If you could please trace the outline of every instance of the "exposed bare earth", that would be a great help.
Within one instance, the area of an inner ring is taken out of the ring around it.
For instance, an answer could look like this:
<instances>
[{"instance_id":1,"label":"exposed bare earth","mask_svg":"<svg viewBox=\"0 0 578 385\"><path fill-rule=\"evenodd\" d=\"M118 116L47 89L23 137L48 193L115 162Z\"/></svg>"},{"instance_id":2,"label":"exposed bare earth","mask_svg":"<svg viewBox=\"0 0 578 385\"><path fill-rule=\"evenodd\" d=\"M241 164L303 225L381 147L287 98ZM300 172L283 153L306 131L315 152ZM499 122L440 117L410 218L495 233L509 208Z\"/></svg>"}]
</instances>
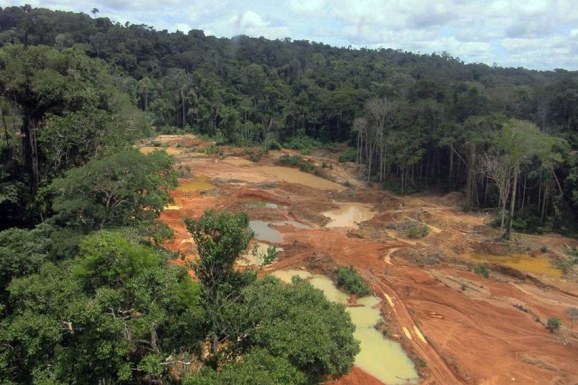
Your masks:
<instances>
[{"instance_id":1,"label":"exposed bare earth","mask_svg":"<svg viewBox=\"0 0 578 385\"><path fill-rule=\"evenodd\" d=\"M176 203L160 217L175 230L175 239L167 243L166 247L181 252L184 259L196 259L194 243L184 227L183 217L199 217L206 208L247 211L251 220L275 221L275 227L283 236L280 259L263 270L263 274L274 270L302 268L329 274L336 265L354 266L371 285L376 295L381 296L383 316L395 339L401 343L420 371L421 384L442 385L465 384L494 385L511 384L578 385L578 328L567 318L566 309L578 306L578 285L575 281L556 278L548 275L526 273L499 263L490 264L492 271L489 279L474 274L471 267L480 262L467 257L473 255L491 255L503 257L505 263L510 255L521 254L554 260L562 258L564 247L577 247L576 240L553 235L531 236L516 234L513 241L507 244L496 241L497 233L486 224L490 217L480 214L467 214L460 211L461 196L454 192L443 197L429 196L399 197L385 191L365 186L355 178L355 166L337 164L332 153L316 154L311 161L333 166L323 170L325 179L276 167L273 161L285 152L273 152L256 163L248 161L246 150L227 149L220 155L206 155L200 151L209 145L192 136L163 136L154 140L174 150L181 177L180 184L194 186L172 192ZM371 205L376 212L374 217L354 228L324 228L328 220L322 213L337 208L336 202L359 202ZM381 384L375 379L355 367L351 374L331 384ZM419 239L407 239L408 230L416 224L429 226L429 235ZM545 329L546 320L554 315L562 318L562 329L552 334ZM193 188L200 175L212 185ZM276 203L275 209L250 202ZM296 221L306 226L297 227L285 221Z\"/></svg>"}]
</instances>

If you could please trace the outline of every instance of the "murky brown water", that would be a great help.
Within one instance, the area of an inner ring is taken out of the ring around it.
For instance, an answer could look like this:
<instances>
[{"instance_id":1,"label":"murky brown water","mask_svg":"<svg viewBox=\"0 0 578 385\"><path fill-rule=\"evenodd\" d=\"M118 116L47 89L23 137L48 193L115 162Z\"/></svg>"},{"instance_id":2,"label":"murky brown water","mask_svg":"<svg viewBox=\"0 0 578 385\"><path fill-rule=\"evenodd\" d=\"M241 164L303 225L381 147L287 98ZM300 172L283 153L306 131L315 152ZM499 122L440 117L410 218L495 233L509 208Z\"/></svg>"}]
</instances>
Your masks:
<instances>
[{"instance_id":1,"label":"murky brown water","mask_svg":"<svg viewBox=\"0 0 578 385\"><path fill-rule=\"evenodd\" d=\"M207 177L203 175L200 176L178 186L176 191L189 192L204 190L209 190L215 187L207 181Z\"/></svg>"},{"instance_id":2,"label":"murky brown water","mask_svg":"<svg viewBox=\"0 0 578 385\"><path fill-rule=\"evenodd\" d=\"M255 166L255 163L249 160L243 158L235 157L228 157L223 160L223 162L236 166L243 167Z\"/></svg>"},{"instance_id":3,"label":"murky brown water","mask_svg":"<svg viewBox=\"0 0 578 385\"><path fill-rule=\"evenodd\" d=\"M254 237L256 240L275 243L279 243L283 241L283 237L281 233L275 229L270 226L271 222L264 221L260 220L252 220L248 222L250 227L254 233Z\"/></svg>"},{"instance_id":4,"label":"murky brown water","mask_svg":"<svg viewBox=\"0 0 578 385\"><path fill-rule=\"evenodd\" d=\"M307 173L301 171L297 169L287 167L275 166L262 166L256 169L265 174L272 179L276 181L282 181L299 184L319 189L325 190L342 191L346 189L344 186L326 179Z\"/></svg>"},{"instance_id":5,"label":"murky brown water","mask_svg":"<svg viewBox=\"0 0 578 385\"><path fill-rule=\"evenodd\" d=\"M366 221L372 219L376 213L372 211L372 206L356 202L349 202L345 203L339 203L340 208L321 213L325 216L330 218L332 220L325 226L330 228L341 227L357 227L360 222Z\"/></svg>"},{"instance_id":6,"label":"murky brown water","mask_svg":"<svg viewBox=\"0 0 578 385\"><path fill-rule=\"evenodd\" d=\"M273 209L277 209L281 207L285 207L286 206L281 206L275 203L263 201L253 200L255 201L250 201L245 204L249 208L262 208Z\"/></svg>"},{"instance_id":7,"label":"murky brown water","mask_svg":"<svg viewBox=\"0 0 578 385\"><path fill-rule=\"evenodd\" d=\"M556 278L562 277L562 271L553 266L548 258L544 256L533 257L526 255L493 256L491 256L472 254L468 256L478 261L493 263L496 263L511 267L521 271L534 274L550 276Z\"/></svg>"}]
</instances>

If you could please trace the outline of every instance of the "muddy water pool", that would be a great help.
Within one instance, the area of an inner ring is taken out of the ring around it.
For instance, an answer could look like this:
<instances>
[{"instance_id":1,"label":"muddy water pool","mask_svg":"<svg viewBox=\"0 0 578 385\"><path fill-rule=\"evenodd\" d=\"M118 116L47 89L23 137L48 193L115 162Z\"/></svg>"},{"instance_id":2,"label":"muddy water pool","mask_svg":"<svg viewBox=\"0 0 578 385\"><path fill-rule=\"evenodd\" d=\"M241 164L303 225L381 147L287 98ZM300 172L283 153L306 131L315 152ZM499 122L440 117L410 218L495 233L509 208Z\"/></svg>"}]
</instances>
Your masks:
<instances>
[{"instance_id":1,"label":"muddy water pool","mask_svg":"<svg viewBox=\"0 0 578 385\"><path fill-rule=\"evenodd\" d=\"M284 181L290 183L302 184L306 186L323 190L327 190L342 191L346 189L345 187L339 184L312 174L306 173L294 168L275 166L262 166L257 169L270 178L277 181Z\"/></svg>"},{"instance_id":2,"label":"muddy water pool","mask_svg":"<svg viewBox=\"0 0 578 385\"><path fill-rule=\"evenodd\" d=\"M249 227L253 230L255 239L259 241L262 241L275 243L279 243L283 241L283 237L281 233L275 229L270 226L273 223L269 222L260 220L253 220L249 221Z\"/></svg>"},{"instance_id":3,"label":"muddy water pool","mask_svg":"<svg viewBox=\"0 0 578 385\"><path fill-rule=\"evenodd\" d=\"M179 185L176 190L183 192L190 192L204 190L209 190L215 187L207 180L207 176L202 175L190 180L189 180Z\"/></svg>"},{"instance_id":4,"label":"muddy water pool","mask_svg":"<svg viewBox=\"0 0 578 385\"><path fill-rule=\"evenodd\" d=\"M376 212L372 211L372 206L356 202L348 202L344 203L338 203L340 208L321 213L332 220L325 226L329 228L342 227L356 227L361 222L369 220L375 216Z\"/></svg>"},{"instance_id":5,"label":"muddy water pool","mask_svg":"<svg viewBox=\"0 0 578 385\"><path fill-rule=\"evenodd\" d=\"M374 326L382 319L378 306L381 300L376 297L369 296L358 299L357 306L346 308L356 328L354 336L360 343L361 350L355 360L355 365L388 385L414 384L418 382L419 378L412 362L398 343L387 339ZM274 271L273 275L285 282L291 282L291 278L296 275L304 279L308 279L313 286L323 291L326 297L331 301L345 304L350 296L338 290L330 279L323 275L315 275L303 270Z\"/></svg>"},{"instance_id":6,"label":"muddy water pool","mask_svg":"<svg viewBox=\"0 0 578 385\"><path fill-rule=\"evenodd\" d=\"M275 203L264 201L253 200L246 203L246 207L251 208L262 208L271 209L286 208L286 206L281 206Z\"/></svg>"},{"instance_id":7,"label":"muddy water pool","mask_svg":"<svg viewBox=\"0 0 578 385\"><path fill-rule=\"evenodd\" d=\"M544 275L556 278L562 277L562 271L556 268L551 264L549 259L545 256L532 257L527 255L490 256L484 255L472 254L468 256L478 261L501 264L525 272L533 274Z\"/></svg>"}]
</instances>

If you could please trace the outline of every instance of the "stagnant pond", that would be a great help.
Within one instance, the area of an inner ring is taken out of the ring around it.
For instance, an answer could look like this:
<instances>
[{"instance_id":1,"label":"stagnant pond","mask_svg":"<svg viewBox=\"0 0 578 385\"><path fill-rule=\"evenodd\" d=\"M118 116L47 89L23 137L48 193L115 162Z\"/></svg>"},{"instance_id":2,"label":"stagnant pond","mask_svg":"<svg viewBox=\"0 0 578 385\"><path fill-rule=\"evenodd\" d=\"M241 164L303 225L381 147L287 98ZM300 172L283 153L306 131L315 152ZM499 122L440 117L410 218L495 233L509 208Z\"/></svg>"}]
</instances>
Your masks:
<instances>
[{"instance_id":1,"label":"stagnant pond","mask_svg":"<svg viewBox=\"0 0 578 385\"><path fill-rule=\"evenodd\" d=\"M556 278L562 277L562 271L551 265L549 258L545 256L532 257L527 255L523 255L491 256L485 255L471 254L467 256L478 261L501 264L527 273L544 275Z\"/></svg>"},{"instance_id":2,"label":"stagnant pond","mask_svg":"<svg viewBox=\"0 0 578 385\"><path fill-rule=\"evenodd\" d=\"M344 186L321 177L292 168L279 166L260 166L258 169L269 178L276 181L282 181L290 183L300 184L317 189L325 190L342 191L346 189Z\"/></svg>"},{"instance_id":3,"label":"stagnant pond","mask_svg":"<svg viewBox=\"0 0 578 385\"><path fill-rule=\"evenodd\" d=\"M356 328L354 336L360 343L361 352L355 358L355 365L372 376L389 385L416 384L419 379L414 365L398 343L387 339L374 327L382 318L378 306L381 300L377 297L368 296L358 299L358 306L346 308ZM273 275L285 282L291 282L292 276L298 276L309 281L314 287L323 291L326 297L333 302L345 303L350 296L338 290L330 279L323 275L316 275L300 270L275 271Z\"/></svg>"},{"instance_id":4,"label":"stagnant pond","mask_svg":"<svg viewBox=\"0 0 578 385\"><path fill-rule=\"evenodd\" d=\"M279 243L283 241L283 237L281 233L275 229L270 226L271 222L264 221L260 220L253 220L249 221L249 227L253 230L255 239L259 241L262 241L274 243Z\"/></svg>"},{"instance_id":5,"label":"stagnant pond","mask_svg":"<svg viewBox=\"0 0 578 385\"><path fill-rule=\"evenodd\" d=\"M321 213L332 220L325 226L330 228L341 227L354 227L358 226L360 222L366 221L372 219L376 213L372 210L372 206L361 203L355 202L348 202L344 203L339 203L340 208Z\"/></svg>"},{"instance_id":6,"label":"stagnant pond","mask_svg":"<svg viewBox=\"0 0 578 385\"><path fill-rule=\"evenodd\" d=\"M190 192L202 190L209 190L215 187L207 180L207 176L201 175L193 179L188 180L184 183L180 184L177 188L177 191L186 192Z\"/></svg>"}]
</instances>

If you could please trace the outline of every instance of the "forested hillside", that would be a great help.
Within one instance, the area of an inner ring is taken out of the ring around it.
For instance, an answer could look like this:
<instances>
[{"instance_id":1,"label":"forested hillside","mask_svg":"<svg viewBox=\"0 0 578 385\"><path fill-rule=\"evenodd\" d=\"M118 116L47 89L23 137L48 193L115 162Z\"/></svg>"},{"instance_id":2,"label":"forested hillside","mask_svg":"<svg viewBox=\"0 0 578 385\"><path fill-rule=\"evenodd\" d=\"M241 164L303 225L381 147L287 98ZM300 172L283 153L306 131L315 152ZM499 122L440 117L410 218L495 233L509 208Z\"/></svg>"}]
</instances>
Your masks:
<instances>
[{"instance_id":1,"label":"forested hillside","mask_svg":"<svg viewBox=\"0 0 578 385\"><path fill-rule=\"evenodd\" d=\"M320 291L303 281L287 286L272 278L258 280L253 270L234 271L234 262L253 237L246 214L207 212L201 219L186 221L201 253L199 260L186 266L199 278L193 282L186 268L169 262L180 255L161 248L162 241L173 236L169 227L157 220L161 212L172 200L168 192L178 186L173 158L161 150L146 155L133 148L136 141L159 130L192 129L190 113L194 91L191 73L152 57L168 57L175 48L172 34L163 49L153 55L152 46L139 48L141 59L124 35L129 29L83 15L23 7L0 9L0 241L0 382L4 384L217 384L245 382L248 373L261 384L314 384L349 372L360 345L353 338L353 325L343 306L328 302ZM216 100L230 91L215 73L194 78L215 87L213 95L203 95L210 111L197 110L198 123L207 120L202 132L216 135L222 131L224 102ZM130 56L147 61L159 71L142 77L130 68ZM139 43L152 43L157 34L147 27L139 27ZM112 57L127 56L124 65ZM109 33L118 36L114 43L108 40Z\"/></svg>"},{"instance_id":2,"label":"forested hillside","mask_svg":"<svg viewBox=\"0 0 578 385\"><path fill-rule=\"evenodd\" d=\"M171 200L170 191L178 185L173 158L161 150L145 155L134 148L136 142L155 133L192 133L209 137L218 145L259 146L262 153L281 146L307 153L317 146L352 166L367 183L402 193L462 191L468 210L496 209L496 223L505 239L514 231L578 233L578 73L561 70L542 72L465 63L446 53L424 55L393 50L343 49L309 41L271 40L241 36L230 39L210 37L198 30L172 33L144 25L117 24L93 11L92 15L22 7L0 8L0 330L0 382L7 384L238 384L316 384L349 372L360 347L352 335L354 327L342 304L331 303L302 279L288 286L273 278L258 279L252 270L237 271L233 265L252 237L247 215L207 211L202 217L184 220L200 256L188 266L198 279L195 283L185 269L167 262L179 256L160 247L173 232L157 219ZM285 156L290 161L305 162L297 156Z\"/></svg>"},{"instance_id":3,"label":"forested hillside","mask_svg":"<svg viewBox=\"0 0 578 385\"><path fill-rule=\"evenodd\" d=\"M358 149L341 157L366 165L365 172L368 181L375 180L401 193L433 188L441 191L461 190L467 194L467 208L504 207L515 214L515 228L536 231L571 230L578 202L578 173L574 153L578 140L578 75L567 71L540 72L516 68L499 68L481 64L466 64L444 52L427 56L394 50L343 49L309 41L271 40L241 36L229 39L211 37L198 30L170 33L144 25L121 25L99 15L95 9L93 16L25 7L0 9L0 41L3 79L1 83L3 136L2 207L16 223L15 213L31 202L18 202L12 191L23 191L22 183L33 192L42 180L48 181L55 168L72 166L70 155L63 161L49 158L62 156L50 141L59 130L89 116L80 116L78 110L87 110L78 103L70 107L75 114L69 114L57 100L41 100L48 96L25 82L35 82L24 71L55 70L43 57L31 56L23 67L25 55L51 55L92 60L91 68L106 66L110 81L102 83L93 73L91 80L99 85L94 92L123 94L125 109L134 104L158 132L192 132L216 137L219 143L251 145L277 142L297 148L308 145L310 138L323 142L347 142ZM512 127L510 135L542 135L529 141L548 144L528 149L527 153L514 156L503 135L503 127ZM39 147L30 144L30 124L38 126ZM106 102L118 109L120 104L100 97L101 104L90 108L108 112ZM510 182L506 187L495 181L495 172L508 174ZM15 138L22 138L24 159L14 159L20 152ZM89 120L98 125L111 116L107 114ZM508 164L505 170L491 170L491 163ZM38 221L38 211L33 211L25 222ZM86 83L84 73L62 75L79 77ZM16 75L23 76L21 83L13 84ZM532 127L520 131L517 127L531 123Z\"/></svg>"}]
</instances>

